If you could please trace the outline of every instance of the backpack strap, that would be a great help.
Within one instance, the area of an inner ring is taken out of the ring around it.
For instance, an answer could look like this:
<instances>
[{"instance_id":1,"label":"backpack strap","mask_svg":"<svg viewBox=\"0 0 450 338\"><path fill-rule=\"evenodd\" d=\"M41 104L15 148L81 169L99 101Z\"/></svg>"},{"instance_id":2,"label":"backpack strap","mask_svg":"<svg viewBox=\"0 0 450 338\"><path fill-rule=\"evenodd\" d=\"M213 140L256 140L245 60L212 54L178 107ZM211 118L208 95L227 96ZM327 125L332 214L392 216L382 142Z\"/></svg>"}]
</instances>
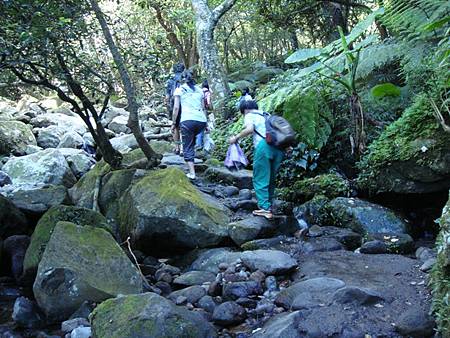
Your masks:
<instances>
[{"instance_id":1,"label":"backpack strap","mask_svg":"<svg viewBox=\"0 0 450 338\"><path fill-rule=\"evenodd\" d=\"M270 115L267 113L262 113L264 114L253 112L249 113L252 114L258 115L264 117L267 122L267 117L265 117ZM262 135L258 131L255 126L256 125L253 125L254 129L254 132L262 138L265 139L266 137ZM266 114L268 115L263 115Z\"/></svg>"}]
</instances>

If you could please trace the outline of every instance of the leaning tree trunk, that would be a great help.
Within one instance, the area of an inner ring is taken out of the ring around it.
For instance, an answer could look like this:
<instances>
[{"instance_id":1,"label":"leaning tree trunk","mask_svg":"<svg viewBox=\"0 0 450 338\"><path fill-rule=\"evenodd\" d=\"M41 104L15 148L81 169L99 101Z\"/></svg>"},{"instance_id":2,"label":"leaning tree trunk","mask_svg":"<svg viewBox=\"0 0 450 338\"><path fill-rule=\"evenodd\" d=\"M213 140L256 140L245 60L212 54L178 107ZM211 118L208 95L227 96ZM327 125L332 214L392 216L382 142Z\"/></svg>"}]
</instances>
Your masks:
<instances>
[{"instance_id":1,"label":"leaning tree trunk","mask_svg":"<svg viewBox=\"0 0 450 338\"><path fill-rule=\"evenodd\" d=\"M129 117L127 125L131 130L139 146L142 150L148 161L148 167L156 166L160 158L159 154L155 153L145 138L140 128L138 116L138 106L135 95L135 89L125 65L122 57L114 41L103 14L98 4L97 0L89 0L102 29L103 34L105 38L119 72L126 94L128 101L129 113Z\"/></svg>"},{"instance_id":2,"label":"leaning tree trunk","mask_svg":"<svg viewBox=\"0 0 450 338\"><path fill-rule=\"evenodd\" d=\"M220 18L233 6L236 0L225 0L218 6L212 10L208 6L207 0L192 0L195 17L197 37L197 44L201 62L203 68L207 74L210 84L213 96L217 102L216 106L221 110L224 106L225 98L230 95L230 91L226 77L219 56L217 47L214 40L214 31Z\"/></svg>"}]
</instances>

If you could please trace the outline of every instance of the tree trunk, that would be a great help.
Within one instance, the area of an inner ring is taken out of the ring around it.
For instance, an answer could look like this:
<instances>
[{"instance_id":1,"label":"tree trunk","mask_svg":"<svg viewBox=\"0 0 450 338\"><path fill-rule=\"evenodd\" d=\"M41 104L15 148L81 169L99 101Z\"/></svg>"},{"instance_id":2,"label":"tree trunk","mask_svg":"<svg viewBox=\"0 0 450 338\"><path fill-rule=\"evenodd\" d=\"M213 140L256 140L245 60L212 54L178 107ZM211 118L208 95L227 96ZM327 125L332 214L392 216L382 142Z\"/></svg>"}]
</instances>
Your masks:
<instances>
[{"instance_id":1,"label":"tree trunk","mask_svg":"<svg viewBox=\"0 0 450 338\"><path fill-rule=\"evenodd\" d=\"M114 41L103 14L98 4L97 0L89 0L102 29L103 34L105 38L119 72L126 94L128 101L129 117L127 125L131 130L139 146L148 160L148 166L151 167L158 165L160 155L154 152L142 133L139 123L138 114L138 106L135 95L135 89L125 65L122 57Z\"/></svg>"},{"instance_id":2,"label":"tree trunk","mask_svg":"<svg viewBox=\"0 0 450 338\"><path fill-rule=\"evenodd\" d=\"M192 0L195 17L196 26L198 51L203 69L206 71L213 95L217 101L217 105L220 109L224 107L225 98L230 95L230 91L224 70L220 61L217 47L214 40L214 31L220 18L233 6L236 0L225 0L218 6L212 10L208 6L207 0Z\"/></svg>"}]
</instances>

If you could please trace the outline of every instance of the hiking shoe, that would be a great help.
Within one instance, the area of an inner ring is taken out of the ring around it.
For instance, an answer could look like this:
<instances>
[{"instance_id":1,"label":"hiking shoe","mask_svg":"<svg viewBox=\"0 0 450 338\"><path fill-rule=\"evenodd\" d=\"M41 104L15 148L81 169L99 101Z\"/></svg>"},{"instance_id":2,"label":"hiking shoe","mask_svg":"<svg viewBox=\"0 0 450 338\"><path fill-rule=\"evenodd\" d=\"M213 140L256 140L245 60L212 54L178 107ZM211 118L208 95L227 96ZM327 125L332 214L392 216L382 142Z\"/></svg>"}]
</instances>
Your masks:
<instances>
[{"instance_id":1,"label":"hiking shoe","mask_svg":"<svg viewBox=\"0 0 450 338\"><path fill-rule=\"evenodd\" d=\"M269 220L272 220L273 218L273 214L270 210L258 209L260 210L255 210L251 213L255 216L260 216L264 217Z\"/></svg>"},{"instance_id":2,"label":"hiking shoe","mask_svg":"<svg viewBox=\"0 0 450 338\"><path fill-rule=\"evenodd\" d=\"M195 174L187 173L186 176L191 180L195 180L196 179L196 175Z\"/></svg>"}]
</instances>

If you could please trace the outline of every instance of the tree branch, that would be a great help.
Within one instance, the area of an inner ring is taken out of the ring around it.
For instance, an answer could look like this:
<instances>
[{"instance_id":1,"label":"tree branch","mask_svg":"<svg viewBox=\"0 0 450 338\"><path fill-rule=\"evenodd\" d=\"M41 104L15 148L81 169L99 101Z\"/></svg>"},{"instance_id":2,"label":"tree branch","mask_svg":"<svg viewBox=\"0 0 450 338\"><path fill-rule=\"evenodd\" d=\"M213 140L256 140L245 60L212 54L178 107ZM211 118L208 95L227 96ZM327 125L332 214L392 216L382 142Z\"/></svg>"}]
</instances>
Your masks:
<instances>
[{"instance_id":1,"label":"tree branch","mask_svg":"<svg viewBox=\"0 0 450 338\"><path fill-rule=\"evenodd\" d=\"M213 27L215 27L217 23L220 19L227 11L231 9L231 7L235 4L236 0L224 0L222 3L212 10L212 19Z\"/></svg>"}]
</instances>

